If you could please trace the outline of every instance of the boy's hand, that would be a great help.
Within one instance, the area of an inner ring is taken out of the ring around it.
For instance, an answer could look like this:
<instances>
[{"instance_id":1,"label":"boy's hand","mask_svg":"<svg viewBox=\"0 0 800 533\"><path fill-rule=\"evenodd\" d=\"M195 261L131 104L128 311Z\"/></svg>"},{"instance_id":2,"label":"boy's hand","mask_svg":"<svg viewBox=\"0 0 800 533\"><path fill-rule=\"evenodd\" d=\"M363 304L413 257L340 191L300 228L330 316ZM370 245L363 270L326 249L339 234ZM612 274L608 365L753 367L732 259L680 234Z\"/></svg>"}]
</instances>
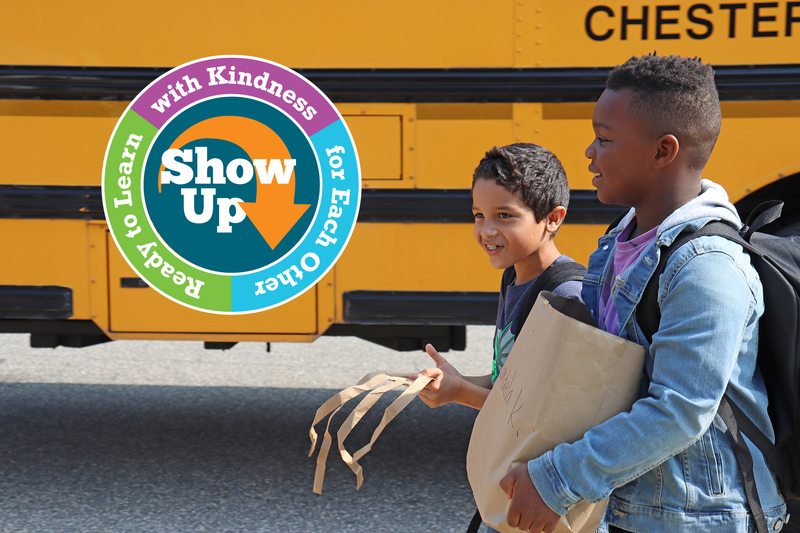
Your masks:
<instances>
[{"instance_id":1,"label":"boy's hand","mask_svg":"<svg viewBox=\"0 0 800 533\"><path fill-rule=\"evenodd\" d=\"M545 504L531 480L526 462L512 469L500 482L500 486L511 501L507 513L507 522L510 526L536 533L544 532L551 533L555 530L560 518L558 514L554 512Z\"/></svg>"},{"instance_id":2,"label":"boy's hand","mask_svg":"<svg viewBox=\"0 0 800 533\"><path fill-rule=\"evenodd\" d=\"M428 354L433 360L436 365L436 367L446 374L455 377L462 378L461 374L443 357L438 352L431 344L427 344L425 349Z\"/></svg>"},{"instance_id":3,"label":"boy's hand","mask_svg":"<svg viewBox=\"0 0 800 533\"><path fill-rule=\"evenodd\" d=\"M426 368L421 373L411 374L407 377L413 380L420 376L427 376L434 379L419 393L419 397L430 407L437 407L455 401L460 387L460 381L463 381L463 377L448 361L439 354L431 344L426 344L426 351L436 364L436 368Z\"/></svg>"}]
</instances>

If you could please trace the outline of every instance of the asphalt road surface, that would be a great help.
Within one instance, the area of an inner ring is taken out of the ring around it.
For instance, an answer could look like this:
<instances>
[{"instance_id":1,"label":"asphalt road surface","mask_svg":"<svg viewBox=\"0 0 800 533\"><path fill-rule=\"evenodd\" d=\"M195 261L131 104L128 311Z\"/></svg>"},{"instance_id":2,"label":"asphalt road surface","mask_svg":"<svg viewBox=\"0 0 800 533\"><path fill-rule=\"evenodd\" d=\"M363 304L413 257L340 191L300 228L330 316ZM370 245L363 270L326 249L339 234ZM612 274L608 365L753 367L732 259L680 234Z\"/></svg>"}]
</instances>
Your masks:
<instances>
[{"instance_id":1,"label":"asphalt road surface","mask_svg":"<svg viewBox=\"0 0 800 533\"><path fill-rule=\"evenodd\" d=\"M240 344L225 352L204 350L200 342L121 341L80 349L30 349L26 335L0 335L0 533L85 533L406 532L464 532L475 509L464 466L469 436L476 412L461 405L430 409L417 398L388 426L362 463L365 484L357 491L355 477L333 449L330 456L322 496L312 492L316 455L310 459L308 430L317 408L334 394L373 370L412 371L431 365L426 354L394 352L357 339L323 338L312 344L273 344L268 354L264 344ZM468 351L445 354L464 374L486 374L490 363L491 326L468 329ZM351 453L366 444L385 406L397 395L387 394L346 440Z\"/></svg>"}]
</instances>

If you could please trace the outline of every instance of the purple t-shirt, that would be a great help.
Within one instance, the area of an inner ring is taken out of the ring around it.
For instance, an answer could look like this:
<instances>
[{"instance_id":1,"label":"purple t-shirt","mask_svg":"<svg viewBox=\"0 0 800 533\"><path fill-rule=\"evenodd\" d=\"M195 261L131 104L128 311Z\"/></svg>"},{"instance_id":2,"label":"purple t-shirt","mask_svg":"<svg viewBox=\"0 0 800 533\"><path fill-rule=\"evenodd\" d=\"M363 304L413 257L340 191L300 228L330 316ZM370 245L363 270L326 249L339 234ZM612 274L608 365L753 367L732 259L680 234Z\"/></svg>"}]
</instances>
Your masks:
<instances>
[{"instance_id":1,"label":"purple t-shirt","mask_svg":"<svg viewBox=\"0 0 800 533\"><path fill-rule=\"evenodd\" d=\"M636 226L636 218L635 216L617 237L615 252L606 277L599 304L600 328L615 335L619 335L618 313L611 297L612 289L618 276L623 273L637 261L642 252L657 237L658 227L653 228L646 233L629 240L630 235Z\"/></svg>"}]
</instances>

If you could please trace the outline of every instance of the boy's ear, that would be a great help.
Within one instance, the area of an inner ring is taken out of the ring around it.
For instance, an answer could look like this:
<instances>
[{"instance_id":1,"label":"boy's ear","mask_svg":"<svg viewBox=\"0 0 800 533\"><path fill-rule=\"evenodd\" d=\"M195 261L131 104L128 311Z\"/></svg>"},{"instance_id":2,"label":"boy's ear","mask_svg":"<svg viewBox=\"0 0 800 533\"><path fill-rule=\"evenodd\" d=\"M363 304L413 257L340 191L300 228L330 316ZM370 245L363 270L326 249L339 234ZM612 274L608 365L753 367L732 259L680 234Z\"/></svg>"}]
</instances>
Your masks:
<instances>
[{"instance_id":1,"label":"boy's ear","mask_svg":"<svg viewBox=\"0 0 800 533\"><path fill-rule=\"evenodd\" d=\"M680 148L678 139L672 134L666 134L657 139L657 150L654 162L654 169L658 170L662 169L672 163L676 158Z\"/></svg>"},{"instance_id":2,"label":"boy's ear","mask_svg":"<svg viewBox=\"0 0 800 533\"><path fill-rule=\"evenodd\" d=\"M547 216L547 231L551 233L555 233L558 229L562 223L566 214L566 208L562 206L556 206Z\"/></svg>"}]
</instances>

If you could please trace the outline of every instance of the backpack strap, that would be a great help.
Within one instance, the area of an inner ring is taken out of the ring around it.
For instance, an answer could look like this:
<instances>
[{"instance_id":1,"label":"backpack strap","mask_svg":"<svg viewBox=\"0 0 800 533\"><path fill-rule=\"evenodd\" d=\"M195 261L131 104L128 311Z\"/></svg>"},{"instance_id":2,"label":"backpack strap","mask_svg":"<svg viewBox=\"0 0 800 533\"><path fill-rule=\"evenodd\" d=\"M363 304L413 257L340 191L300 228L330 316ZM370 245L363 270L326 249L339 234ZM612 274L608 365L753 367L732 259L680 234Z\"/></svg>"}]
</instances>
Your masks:
<instances>
[{"instance_id":1,"label":"backpack strap","mask_svg":"<svg viewBox=\"0 0 800 533\"><path fill-rule=\"evenodd\" d=\"M779 200L765 201L755 207L748 217L745 227L742 231L743 238L749 244L751 237L754 232L759 230L764 226L778 219L781 214L784 202Z\"/></svg>"},{"instance_id":2,"label":"backpack strap","mask_svg":"<svg viewBox=\"0 0 800 533\"><path fill-rule=\"evenodd\" d=\"M732 409L735 404L725 395L721 400L718 411L729 430L733 441L738 464L743 475L745 493L749 507L753 515L758 533L768 533L769 531L758 494L753 467L753 459L748 447L738 427L737 418Z\"/></svg>"},{"instance_id":3,"label":"backpack strap","mask_svg":"<svg viewBox=\"0 0 800 533\"><path fill-rule=\"evenodd\" d=\"M759 254L748 241L752 233L764 225L777 219L780 214L782 204L768 202L757 207L748 219L748 223L743 230L744 236L728 224L720 221L711 221L697 231L686 230L680 233L673 243L662 249L659 264L648 282L641 300L637 306L636 313L637 322L650 343L654 333L658 330L661 314L657 299L658 281L666 266L667 261L673 252L692 239L708 235L721 236L739 244L750 254ZM718 412L731 433L739 466L743 475L744 487L749 507L753 515L758 533L767 533L768 529L756 488L752 457L749 449L741 436L746 435L759 448L766 461L776 448L765 435L726 394L721 400Z\"/></svg>"},{"instance_id":4,"label":"backpack strap","mask_svg":"<svg viewBox=\"0 0 800 533\"><path fill-rule=\"evenodd\" d=\"M570 281L582 281L586 272L586 268L577 262L571 261L563 261L555 262L539 275L533 285L531 292L537 294L542 291L552 291L564 283Z\"/></svg>"},{"instance_id":5,"label":"backpack strap","mask_svg":"<svg viewBox=\"0 0 800 533\"><path fill-rule=\"evenodd\" d=\"M476 511L471 520L468 526L466 533L478 533L480 527L482 523L482 518L478 509Z\"/></svg>"},{"instance_id":6,"label":"backpack strap","mask_svg":"<svg viewBox=\"0 0 800 533\"><path fill-rule=\"evenodd\" d=\"M504 270L502 277L501 284L501 293L504 298L507 292L507 287L513 283L516 277L516 271L513 265Z\"/></svg>"},{"instance_id":7,"label":"backpack strap","mask_svg":"<svg viewBox=\"0 0 800 533\"><path fill-rule=\"evenodd\" d=\"M582 281L586 272L586 268L582 265L571 260L554 262L537 277L527 295L520 316L527 318L540 292L545 291L552 291L564 283L570 281Z\"/></svg>"}]
</instances>

